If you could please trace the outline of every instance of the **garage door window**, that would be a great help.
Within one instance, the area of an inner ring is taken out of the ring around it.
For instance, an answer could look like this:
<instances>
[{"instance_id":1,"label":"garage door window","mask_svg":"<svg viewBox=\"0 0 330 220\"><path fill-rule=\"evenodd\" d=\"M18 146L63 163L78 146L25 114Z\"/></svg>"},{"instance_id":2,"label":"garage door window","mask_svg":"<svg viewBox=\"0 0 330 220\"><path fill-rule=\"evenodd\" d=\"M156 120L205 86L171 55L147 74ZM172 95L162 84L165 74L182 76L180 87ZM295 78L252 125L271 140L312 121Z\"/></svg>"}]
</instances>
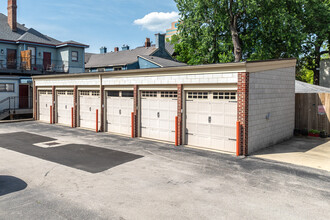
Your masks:
<instances>
[{"instance_id":1,"label":"garage door window","mask_svg":"<svg viewBox=\"0 0 330 220\"><path fill-rule=\"evenodd\" d=\"M92 94L90 95L95 96L99 96L100 94L100 92L98 91L92 91Z\"/></svg>"},{"instance_id":2,"label":"garage door window","mask_svg":"<svg viewBox=\"0 0 330 220\"><path fill-rule=\"evenodd\" d=\"M52 93L52 91L51 90L47 91L48 90L46 90L39 91L39 94L42 95L47 95L45 94L51 95Z\"/></svg>"},{"instance_id":3,"label":"garage door window","mask_svg":"<svg viewBox=\"0 0 330 220\"><path fill-rule=\"evenodd\" d=\"M237 98L237 93L235 92L214 92L213 95L213 99L224 100L236 100Z\"/></svg>"},{"instance_id":4,"label":"garage door window","mask_svg":"<svg viewBox=\"0 0 330 220\"><path fill-rule=\"evenodd\" d=\"M120 96L120 92L118 91L108 91L108 96L113 97L119 97Z\"/></svg>"},{"instance_id":5,"label":"garage door window","mask_svg":"<svg viewBox=\"0 0 330 220\"><path fill-rule=\"evenodd\" d=\"M62 90L64 91L58 91L57 94L60 95L73 95L73 91L68 91Z\"/></svg>"},{"instance_id":6,"label":"garage door window","mask_svg":"<svg viewBox=\"0 0 330 220\"><path fill-rule=\"evenodd\" d=\"M58 91L58 95L65 95L66 93L66 91Z\"/></svg>"},{"instance_id":7,"label":"garage door window","mask_svg":"<svg viewBox=\"0 0 330 220\"><path fill-rule=\"evenodd\" d=\"M143 91L142 93L142 97L157 97L157 91Z\"/></svg>"},{"instance_id":8,"label":"garage door window","mask_svg":"<svg viewBox=\"0 0 330 220\"><path fill-rule=\"evenodd\" d=\"M80 94L82 96L89 96L90 92L91 91L81 91Z\"/></svg>"},{"instance_id":9,"label":"garage door window","mask_svg":"<svg viewBox=\"0 0 330 220\"><path fill-rule=\"evenodd\" d=\"M177 98L177 92L175 91L164 91L166 92L161 92L161 97L164 98Z\"/></svg>"},{"instance_id":10,"label":"garage door window","mask_svg":"<svg viewBox=\"0 0 330 220\"><path fill-rule=\"evenodd\" d=\"M193 99L208 99L208 92L188 92L188 98Z\"/></svg>"},{"instance_id":11,"label":"garage door window","mask_svg":"<svg viewBox=\"0 0 330 220\"><path fill-rule=\"evenodd\" d=\"M122 91L122 97L134 97L134 92L132 91Z\"/></svg>"}]
</instances>

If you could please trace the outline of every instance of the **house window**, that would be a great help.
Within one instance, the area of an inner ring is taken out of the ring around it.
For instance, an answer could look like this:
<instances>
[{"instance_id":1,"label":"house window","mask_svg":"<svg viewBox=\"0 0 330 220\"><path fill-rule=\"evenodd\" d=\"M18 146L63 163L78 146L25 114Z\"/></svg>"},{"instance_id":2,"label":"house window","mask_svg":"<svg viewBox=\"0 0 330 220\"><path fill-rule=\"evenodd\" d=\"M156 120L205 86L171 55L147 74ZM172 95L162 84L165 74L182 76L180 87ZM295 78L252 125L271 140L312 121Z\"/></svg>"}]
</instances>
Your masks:
<instances>
[{"instance_id":1,"label":"house window","mask_svg":"<svg viewBox=\"0 0 330 220\"><path fill-rule=\"evenodd\" d=\"M122 67L114 67L114 71L118 71L122 70Z\"/></svg>"},{"instance_id":2,"label":"house window","mask_svg":"<svg viewBox=\"0 0 330 220\"><path fill-rule=\"evenodd\" d=\"M14 84L12 83L0 83L0 92L14 92Z\"/></svg>"},{"instance_id":3,"label":"house window","mask_svg":"<svg viewBox=\"0 0 330 220\"><path fill-rule=\"evenodd\" d=\"M78 52L76 51L72 51L72 62L78 62Z\"/></svg>"}]
</instances>

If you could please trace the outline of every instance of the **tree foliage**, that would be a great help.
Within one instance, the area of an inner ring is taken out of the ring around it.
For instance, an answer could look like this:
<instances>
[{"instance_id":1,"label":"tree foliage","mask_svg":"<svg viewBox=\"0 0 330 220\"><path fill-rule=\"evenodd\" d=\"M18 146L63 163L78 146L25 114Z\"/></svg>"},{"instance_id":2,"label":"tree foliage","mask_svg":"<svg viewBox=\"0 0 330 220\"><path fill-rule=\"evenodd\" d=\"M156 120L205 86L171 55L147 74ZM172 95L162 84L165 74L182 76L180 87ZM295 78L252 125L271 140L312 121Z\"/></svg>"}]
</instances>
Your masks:
<instances>
[{"instance_id":1,"label":"tree foliage","mask_svg":"<svg viewBox=\"0 0 330 220\"><path fill-rule=\"evenodd\" d=\"M320 56L327 52L321 49L329 40L329 36L330 0L214 0L175 0L181 17L178 29L178 35L173 37L171 42L175 44L175 50L177 54L177 59L192 65L196 64L200 64L238 61L245 60L260 60L295 57L300 59L300 63L304 65L306 69L313 70L315 75L315 70L318 68Z\"/></svg>"}]
</instances>

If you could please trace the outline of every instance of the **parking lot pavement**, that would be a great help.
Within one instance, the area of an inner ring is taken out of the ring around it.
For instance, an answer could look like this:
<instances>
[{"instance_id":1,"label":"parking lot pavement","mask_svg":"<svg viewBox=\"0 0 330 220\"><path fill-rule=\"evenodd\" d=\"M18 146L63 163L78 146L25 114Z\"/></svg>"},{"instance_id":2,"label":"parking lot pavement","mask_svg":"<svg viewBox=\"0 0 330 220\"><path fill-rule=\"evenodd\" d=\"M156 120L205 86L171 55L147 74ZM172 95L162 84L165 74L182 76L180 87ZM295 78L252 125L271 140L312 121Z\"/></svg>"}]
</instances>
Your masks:
<instances>
[{"instance_id":1,"label":"parking lot pavement","mask_svg":"<svg viewBox=\"0 0 330 220\"><path fill-rule=\"evenodd\" d=\"M296 137L288 141L266 148L254 153L253 156L260 158L266 159L298 165L313 168L324 170L330 172L330 138L326 139L307 137Z\"/></svg>"},{"instance_id":2,"label":"parking lot pavement","mask_svg":"<svg viewBox=\"0 0 330 220\"><path fill-rule=\"evenodd\" d=\"M330 219L330 172L310 168L274 162L253 157L239 158L229 155L174 146L167 144L101 133L96 134L90 131L34 122L22 122L24 123L0 124L0 188L4 193L0 194L0 219L167 219ZM104 158L105 157L112 161L117 160L121 162L110 166ZM121 155L133 155L133 159L122 160ZM111 151L124 153L113 157ZM70 164L66 162L71 156L74 162ZM94 166L102 168L87 170ZM62 149L56 152L56 148ZM83 146L81 150L78 146Z\"/></svg>"}]
</instances>

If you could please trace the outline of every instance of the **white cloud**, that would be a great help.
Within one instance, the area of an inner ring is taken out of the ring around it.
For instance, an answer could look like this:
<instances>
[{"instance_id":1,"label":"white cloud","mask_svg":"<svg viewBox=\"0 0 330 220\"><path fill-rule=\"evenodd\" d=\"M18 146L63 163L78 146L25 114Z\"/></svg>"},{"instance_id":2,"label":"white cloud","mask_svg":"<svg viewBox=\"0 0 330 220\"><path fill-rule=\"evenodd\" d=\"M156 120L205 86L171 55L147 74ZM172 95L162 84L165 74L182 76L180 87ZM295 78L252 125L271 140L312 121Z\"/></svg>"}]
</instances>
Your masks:
<instances>
[{"instance_id":1,"label":"white cloud","mask_svg":"<svg viewBox=\"0 0 330 220\"><path fill-rule=\"evenodd\" d=\"M171 27L171 23L178 20L179 19L179 15L178 13L173 11L174 12L166 12L168 13L160 12L153 12L146 15L143 18L135 20L133 24L138 25L145 29L147 29L151 31L157 31L164 32Z\"/></svg>"}]
</instances>

